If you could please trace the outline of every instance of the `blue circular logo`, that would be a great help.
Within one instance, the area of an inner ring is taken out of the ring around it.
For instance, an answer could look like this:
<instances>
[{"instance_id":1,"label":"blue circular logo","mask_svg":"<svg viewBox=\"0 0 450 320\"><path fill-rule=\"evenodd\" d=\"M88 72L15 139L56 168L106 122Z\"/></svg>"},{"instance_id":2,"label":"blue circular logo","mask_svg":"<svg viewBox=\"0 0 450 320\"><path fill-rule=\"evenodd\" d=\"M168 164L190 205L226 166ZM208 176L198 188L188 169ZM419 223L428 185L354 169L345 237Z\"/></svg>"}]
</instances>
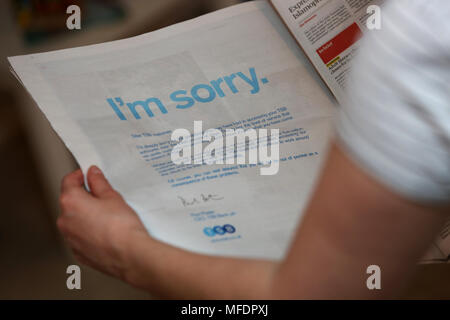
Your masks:
<instances>
[{"instance_id":1,"label":"blue circular logo","mask_svg":"<svg viewBox=\"0 0 450 320\"><path fill-rule=\"evenodd\" d=\"M216 234L221 235L225 234L226 231L225 230L222 226L217 226L219 225L215 226L214 225L213 230Z\"/></svg>"},{"instance_id":2,"label":"blue circular logo","mask_svg":"<svg viewBox=\"0 0 450 320\"><path fill-rule=\"evenodd\" d=\"M233 233L236 231L235 227L229 224L227 224L223 226L223 229L226 231L224 232Z\"/></svg>"},{"instance_id":3,"label":"blue circular logo","mask_svg":"<svg viewBox=\"0 0 450 320\"><path fill-rule=\"evenodd\" d=\"M215 231L212 229L214 228L206 227L203 230L204 234L210 237L213 237L215 235Z\"/></svg>"},{"instance_id":4,"label":"blue circular logo","mask_svg":"<svg viewBox=\"0 0 450 320\"><path fill-rule=\"evenodd\" d=\"M226 224L222 226L217 225L213 227L206 227L203 229L203 233L207 236L209 237L213 237L216 235L223 235L227 233L233 233L237 230L236 229L233 225L229 224Z\"/></svg>"}]
</instances>

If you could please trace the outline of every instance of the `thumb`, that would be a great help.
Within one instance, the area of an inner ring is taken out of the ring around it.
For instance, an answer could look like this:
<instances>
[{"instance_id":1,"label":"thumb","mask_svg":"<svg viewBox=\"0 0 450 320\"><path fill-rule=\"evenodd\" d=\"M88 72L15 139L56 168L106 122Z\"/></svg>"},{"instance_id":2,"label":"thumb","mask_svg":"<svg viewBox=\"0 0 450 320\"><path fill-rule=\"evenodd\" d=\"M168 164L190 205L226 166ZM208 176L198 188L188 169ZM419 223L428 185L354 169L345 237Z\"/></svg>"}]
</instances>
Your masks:
<instances>
[{"instance_id":1,"label":"thumb","mask_svg":"<svg viewBox=\"0 0 450 320\"><path fill-rule=\"evenodd\" d=\"M88 171L87 176L88 183L92 194L96 197L100 198L112 196L116 195L115 191L105 177L100 169L96 166L91 166Z\"/></svg>"}]
</instances>

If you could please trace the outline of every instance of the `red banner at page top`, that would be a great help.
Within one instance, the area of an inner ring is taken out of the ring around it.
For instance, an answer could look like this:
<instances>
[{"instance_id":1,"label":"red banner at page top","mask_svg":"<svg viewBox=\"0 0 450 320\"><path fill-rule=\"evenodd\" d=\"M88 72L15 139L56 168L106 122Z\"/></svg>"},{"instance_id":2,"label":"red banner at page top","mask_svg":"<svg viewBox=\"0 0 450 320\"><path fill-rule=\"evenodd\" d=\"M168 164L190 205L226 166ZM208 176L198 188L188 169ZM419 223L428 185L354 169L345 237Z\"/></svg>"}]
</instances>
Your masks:
<instances>
[{"instance_id":1,"label":"red banner at page top","mask_svg":"<svg viewBox=\"0 0 450 320\"><path fill-rule=\"evenodd\" d=\"M324 63L327 64L348 48L358 41L363 35L361 30L358 25L354 23L335 37L323 45L318 49L316 51Z\"/></svg>"}]
</instances>

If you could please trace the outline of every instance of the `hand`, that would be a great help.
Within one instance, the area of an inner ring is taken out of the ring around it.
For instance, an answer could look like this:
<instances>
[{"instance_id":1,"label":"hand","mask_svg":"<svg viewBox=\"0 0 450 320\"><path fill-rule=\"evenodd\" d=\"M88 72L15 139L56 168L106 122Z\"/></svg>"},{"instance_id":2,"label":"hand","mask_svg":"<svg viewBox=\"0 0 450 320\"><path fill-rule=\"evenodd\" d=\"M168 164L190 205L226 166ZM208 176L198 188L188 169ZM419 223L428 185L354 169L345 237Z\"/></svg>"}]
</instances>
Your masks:
<instances>
[{"instance_id":1,"label":"hand","mask_svg":"<svg viewBox=\"0 0 450 320\"><path fill-rule=\"evenodd\" d=\"M145 228L137 215L126 203L119 193L114 190L99 169L94 166L88 170L87 179L91 192L86 191L83 187L83 173L78 170L66 176L63 180L61 190L60 202L62 213L57 222L58 227L62 234L73 251L75 258L83 263L109 274L123 279L127 268L127 248L130 238L136 234L143 235L149 237Z\"/></svg>"}]
</instances>

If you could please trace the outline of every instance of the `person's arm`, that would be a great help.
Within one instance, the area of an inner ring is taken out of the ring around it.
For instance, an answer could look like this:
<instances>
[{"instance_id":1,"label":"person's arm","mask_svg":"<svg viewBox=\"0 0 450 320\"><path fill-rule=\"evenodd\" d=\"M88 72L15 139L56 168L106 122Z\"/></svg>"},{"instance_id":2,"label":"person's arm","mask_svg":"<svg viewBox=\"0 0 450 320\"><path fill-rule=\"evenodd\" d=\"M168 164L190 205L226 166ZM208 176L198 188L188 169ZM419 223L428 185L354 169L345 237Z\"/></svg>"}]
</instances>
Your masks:
<instances>
[{"instance_id":1,"label":"person's arm","mask_svg":"<svg viewBox=\"0 0 450 320\"><path fill-rule=\"evenodd\" d=\"M57 224L80 261L103 271L121 278L129 283L162 297L179 298L354 298L391 297L399 293L412 273L416 262L425 251L442 225L449 208L428 207L413 203L389 191L356 166L335 143L332 147L320 181L285 259L280 262L225 258L202 255L181 250L155 240L148 235L137 216L110 186L102 174L97 174L91 169L88 174L91 195L82 188L83 178L79 170L64 179L61 198L62 214ZM369 290L366 285L366 267L374 264L380 266L382 290Z\"/></svg>"}]
</instances>

